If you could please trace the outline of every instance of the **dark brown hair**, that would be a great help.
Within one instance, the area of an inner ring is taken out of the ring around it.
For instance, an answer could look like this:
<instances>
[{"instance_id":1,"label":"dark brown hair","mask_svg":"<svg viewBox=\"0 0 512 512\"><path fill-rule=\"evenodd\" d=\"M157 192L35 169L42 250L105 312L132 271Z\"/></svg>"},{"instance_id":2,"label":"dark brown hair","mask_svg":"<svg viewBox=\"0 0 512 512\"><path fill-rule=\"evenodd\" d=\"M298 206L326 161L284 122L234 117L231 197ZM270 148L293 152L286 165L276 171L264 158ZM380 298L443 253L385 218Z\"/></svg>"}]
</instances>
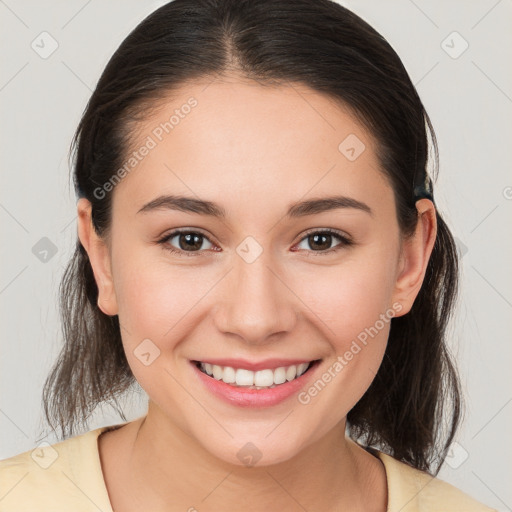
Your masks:
<instances>
[{"instance_id":1,"label":"dark brown hair","mask_svg":"<svg viewBox=\"0 0 512 512\"><path fill-rule=\"evenodd\" d=\"M74 182L77 193L91 202L93 223L98 234L105 235L110 223L111 193L97 195L98 186L107 183L122 164L129 147L132 122L141 118L167 93L202 77L219 77L232 70L261 84L303 84L346 106L375 137L382 171L393 187L399 226L404 237L412 235L418 220L414 194L415 186L428 176L429 148L434 150L433 178L437 178L438 154L435 134L425 109L399 57L383 37L358 16L331 0L175 0L154 11L129 34L108 62L87 105L72 142ZM437 211L438 233L422 286L409 314L393 318L386 353L373 383L346 417L351 436L417 468L437 475L459 425L462 402L459 379L446 343L446 329L454 308L458 287L458 261L453 236ZM76 423L83 425L99 403L114 403L135 381L124 354L118 318L104 315L97 306L98 291L86 251L77 239L76 249L61 282L61 305L64 345L43 389L45 417L52 428L60 427L63 437L75 434Z\"/></svg>"}]
</instances>

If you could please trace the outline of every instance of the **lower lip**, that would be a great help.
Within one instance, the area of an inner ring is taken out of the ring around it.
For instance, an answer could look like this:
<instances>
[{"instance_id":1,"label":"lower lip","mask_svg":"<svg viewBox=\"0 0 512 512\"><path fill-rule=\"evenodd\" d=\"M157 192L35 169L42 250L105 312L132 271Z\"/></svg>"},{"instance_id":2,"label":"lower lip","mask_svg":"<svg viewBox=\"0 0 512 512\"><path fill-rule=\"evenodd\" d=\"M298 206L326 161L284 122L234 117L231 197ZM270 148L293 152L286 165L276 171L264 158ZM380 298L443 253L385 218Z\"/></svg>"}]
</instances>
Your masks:
<instances>
[{"instance_id":1,"label":"lower lip","mask_svg":"<svg viewBox=\"0 0 512 512\"><path fill-rule=\"evenodd\" d=\"M199 379L206 387L213 394L230 404L242 407L269 407L280 403L294 395L311 379L320 362L318 359L310 366L306 372L299 377L291 381L278 385L274 388L262 389L259 390L233 386L218 380L204 373L197 367L195 362L190 361Z\"/></svg>"}]
</instances>

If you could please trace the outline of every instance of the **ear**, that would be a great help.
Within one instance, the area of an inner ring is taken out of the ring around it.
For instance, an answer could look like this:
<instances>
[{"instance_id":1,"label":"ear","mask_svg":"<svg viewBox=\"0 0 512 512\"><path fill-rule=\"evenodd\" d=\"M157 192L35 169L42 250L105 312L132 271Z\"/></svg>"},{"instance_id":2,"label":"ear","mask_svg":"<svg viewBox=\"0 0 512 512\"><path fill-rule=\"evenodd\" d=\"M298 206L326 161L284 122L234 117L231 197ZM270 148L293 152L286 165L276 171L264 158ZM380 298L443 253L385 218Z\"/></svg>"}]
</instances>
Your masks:
<instances>
[{"instance_id":1,"label":"ear","mask_svg":"<svg viewBox=\"0 0 512 512\"><path fill-rule=\"evenodd\" d=\"M403 241L401 251L395 288L393 294L393 302L397 302L401 304L402 308L397 316L402 316L409 312L421 288L424 278L429 260L433 249L437 234L437 227L436 212L434 204L428 199L421 199L416 202L416 208L418 212L418 221L414 235L409 239Z\"/></svg>"},{"instance_id":2,"label":"ear","mask_svg":"<svg viewBox=\"0 0 512 512\"><path fill-rule=\"evenodd\" d=\"M99 237L94 228L92 221L92 207L90 201L84 198L80 198L77 204L78 222L78 235L81 243L87 252L92 268L97 286L99 291L97 304L101 311L107 315L112 316L118 314L118 309L111 269L111 259L109 249L106 241Z\"/></svg>"}]
</instances>

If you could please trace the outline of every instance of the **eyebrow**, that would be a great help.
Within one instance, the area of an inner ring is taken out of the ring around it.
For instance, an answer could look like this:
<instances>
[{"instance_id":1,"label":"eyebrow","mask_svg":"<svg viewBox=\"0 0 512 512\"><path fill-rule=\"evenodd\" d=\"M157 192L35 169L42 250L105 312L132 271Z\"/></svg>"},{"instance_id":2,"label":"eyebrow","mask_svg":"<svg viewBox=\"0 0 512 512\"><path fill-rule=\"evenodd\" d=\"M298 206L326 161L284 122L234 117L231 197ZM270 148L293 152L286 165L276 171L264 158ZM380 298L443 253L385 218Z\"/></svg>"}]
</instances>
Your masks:
<instances>
[{"instance_id":1,"label":"eyebrow","mask_svg":"<svg viewBox=\"0 0 512 512\"><path fill-rule=\"evenodd\" d=\"M144 205L137 213L144 213L156 210L174 210L225 219L226 217L226 210L214 202L184 196L168 195L160 196ZM368 213L371 217L374 214L368 205L353 198L342 196L330 196L321 198L308 200L294 203L289 206L286 216L290 218L298 218L342 208L349 209L356 209Z\"/></svg>"}]
</instances>

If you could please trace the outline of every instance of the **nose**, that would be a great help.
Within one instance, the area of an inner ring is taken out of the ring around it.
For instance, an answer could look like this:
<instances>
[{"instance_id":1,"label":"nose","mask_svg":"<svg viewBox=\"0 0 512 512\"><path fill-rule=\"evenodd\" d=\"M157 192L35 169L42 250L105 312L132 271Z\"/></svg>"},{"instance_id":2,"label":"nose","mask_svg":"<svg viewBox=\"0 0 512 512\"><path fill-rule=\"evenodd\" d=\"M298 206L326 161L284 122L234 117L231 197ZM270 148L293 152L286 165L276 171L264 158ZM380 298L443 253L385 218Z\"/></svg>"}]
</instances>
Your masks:
<instances>
[{"instance_id":1,"label":"nose","mask_svg":"<svg viewBox=\"0 0 512 512\"><path fill-rule=\"evenodd\" d=\"M283 335L293 329L298 317L297 304L300 302L294 294L292 285L278 268L278 265L272 264L271 257L264 251L255 261L249 262L238 256L234 255L234 266L224 280L216 298L216 306L214 320L217 328L224 334L237 335L240 339L249 344L263 344L271 342L270 338L275 341L275 336L279 334Z\"/></svg>"}]
</instances>

